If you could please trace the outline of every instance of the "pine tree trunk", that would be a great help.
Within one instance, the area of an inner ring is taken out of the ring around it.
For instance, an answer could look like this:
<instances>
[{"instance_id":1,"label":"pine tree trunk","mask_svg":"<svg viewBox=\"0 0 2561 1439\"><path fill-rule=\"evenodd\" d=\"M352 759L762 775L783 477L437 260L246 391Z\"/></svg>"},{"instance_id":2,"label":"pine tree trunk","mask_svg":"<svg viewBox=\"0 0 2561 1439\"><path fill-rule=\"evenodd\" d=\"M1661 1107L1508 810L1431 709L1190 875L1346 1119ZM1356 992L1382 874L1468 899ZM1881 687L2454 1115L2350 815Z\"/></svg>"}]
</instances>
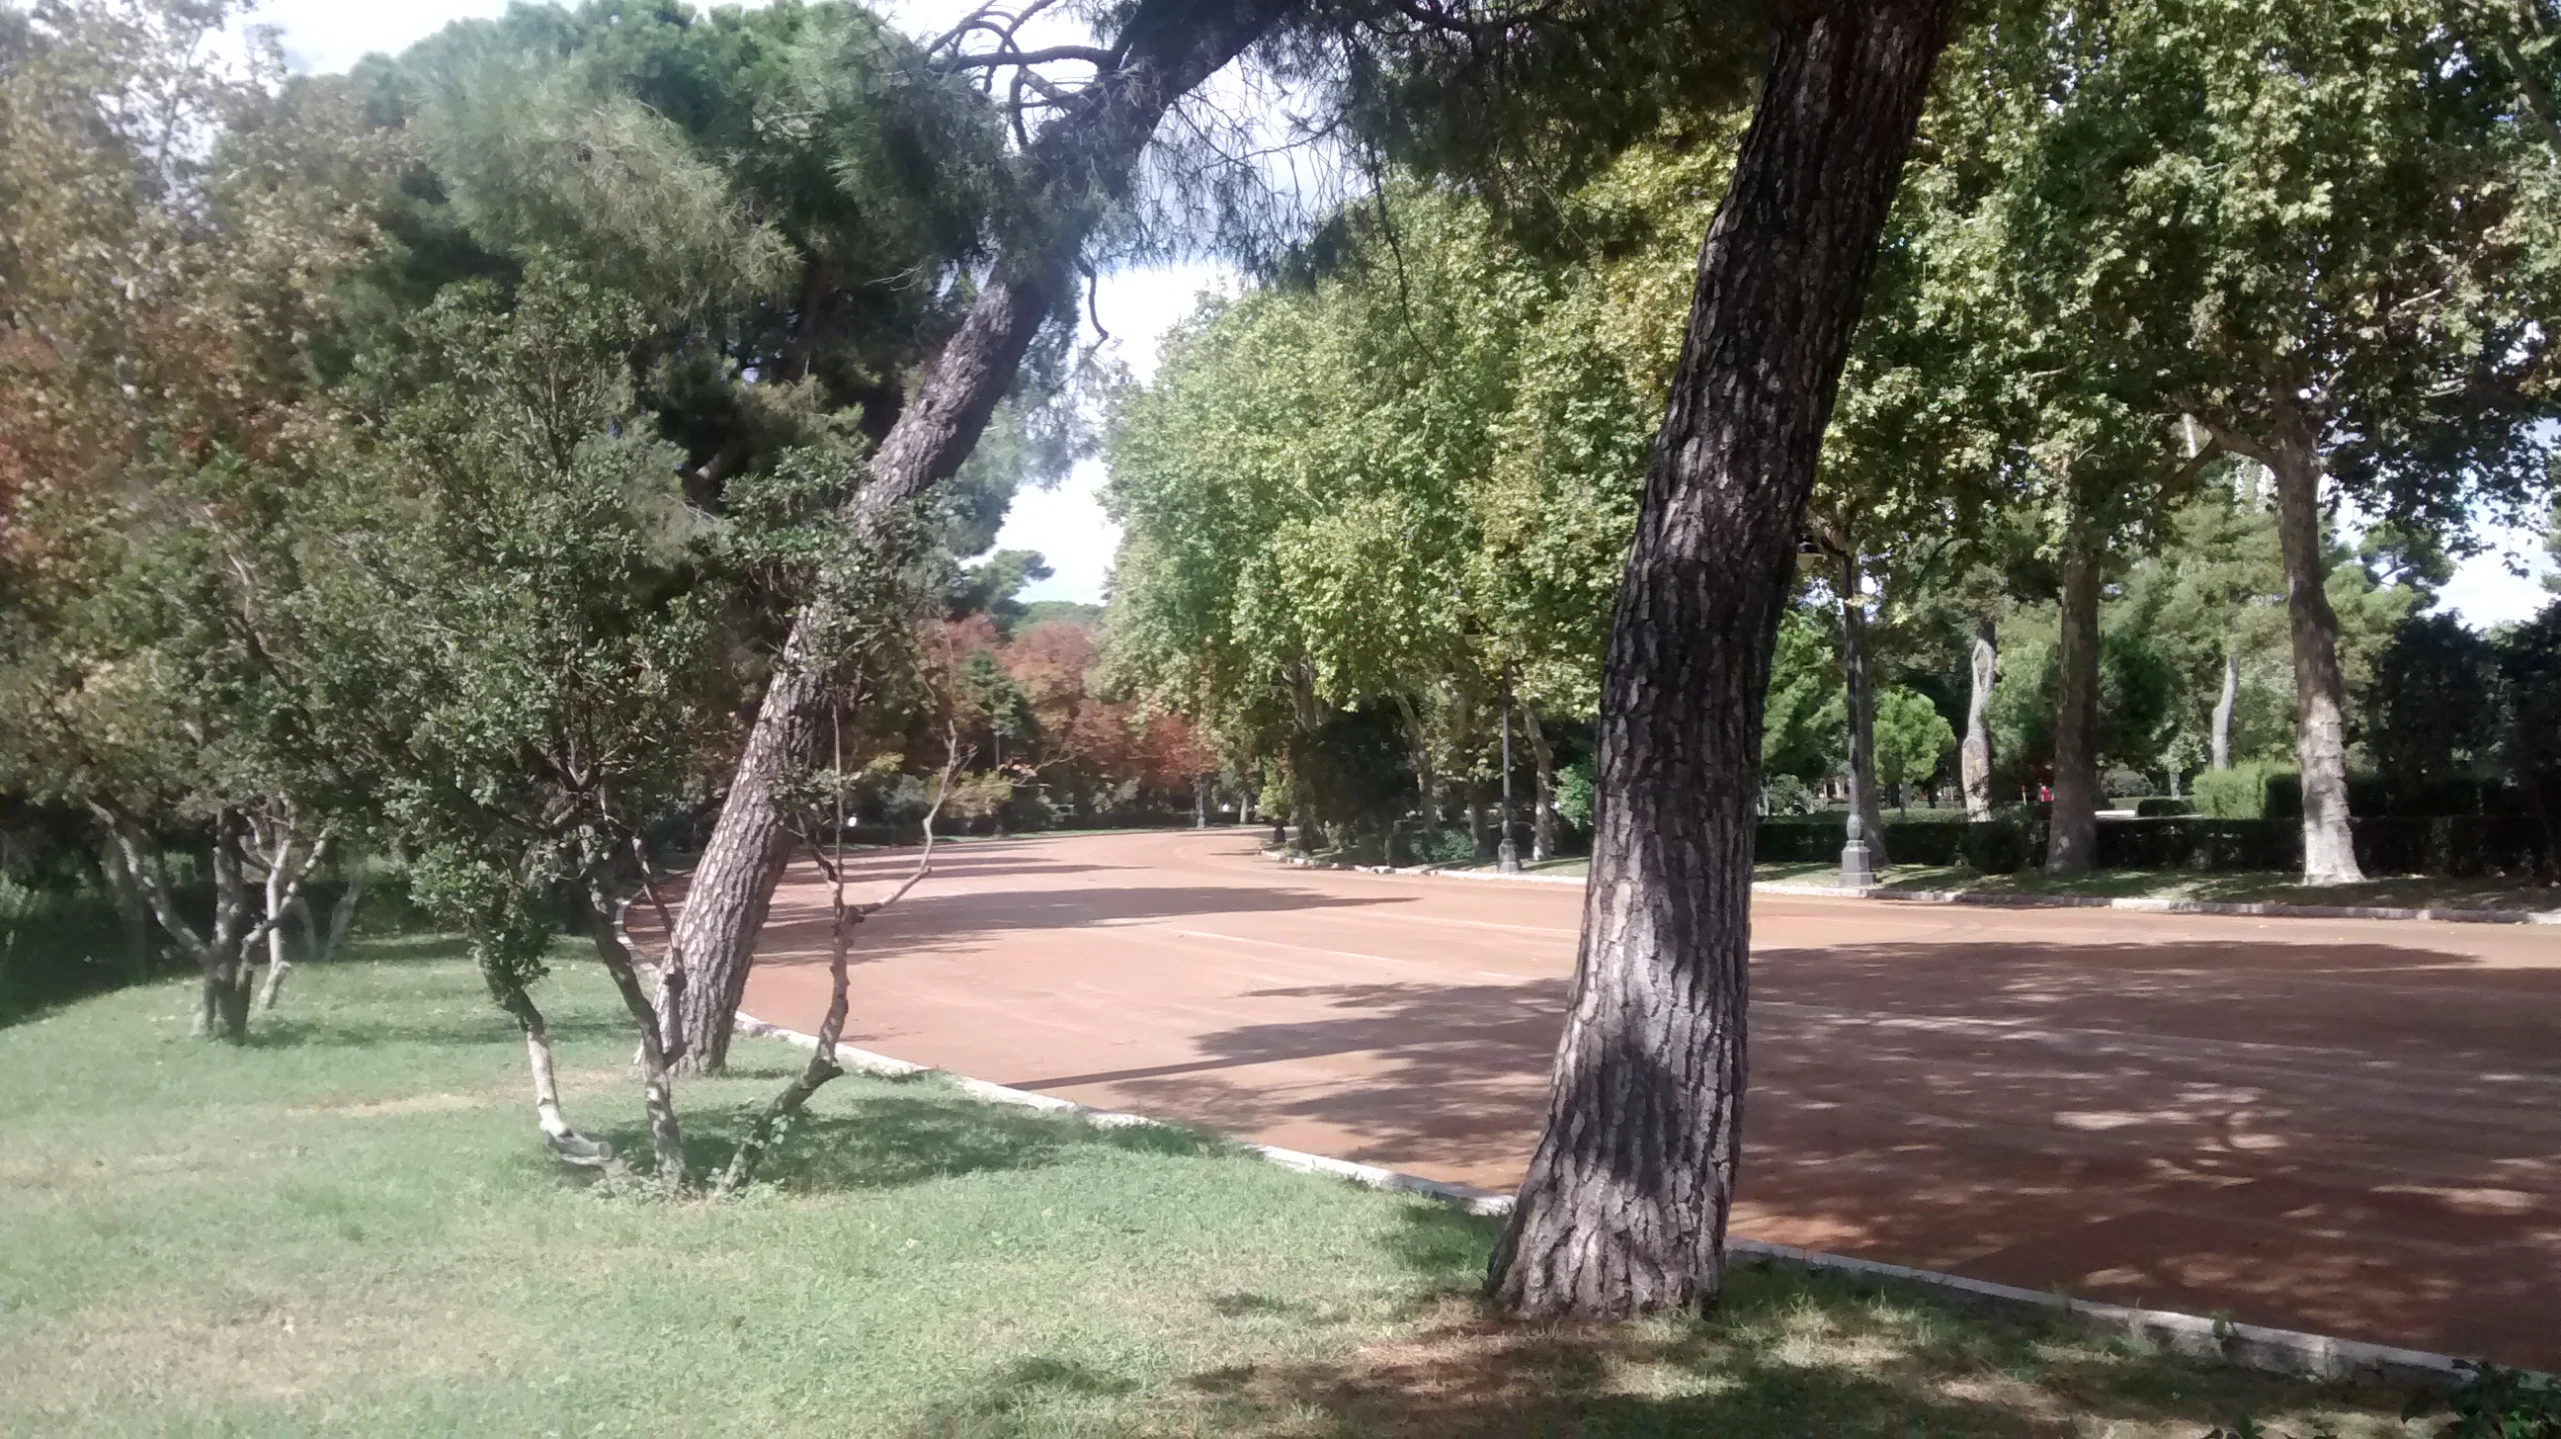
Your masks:
<instances>
[{"instance_id":1,"label":"pine tree trunk","mask_svg":"<svg viewBox=\"0 0 2561 1439\"><path fill-rule=\"evenodd\" d=\"M2054 737L2054 777L2046 872L2057 876L2088 873L2095 862L2099 779L2096 750L2099 673L2099 563L2085 536L2067 536L2062 566L2058 693Z\"/></svg>"},{"instance_id":2,"label":"pine tree trunk","mask_svg":"<svg viewBox=\"0 0 2561 1439\"><path fill-rule=\"evenodd\" d=\"M1967 731L1960 753L1961 782L1970 823L1988 822L1992 817L1991 782L1992 756L1987 715L1997 675L1997 640L1995 624L1987 618L1979 622L1971 653L1971 688L1968 707Z\"/></svg>"},{"instance_id":3,"label":"pine tree trunk","mask_svg":"<svg viewBox=\"0 0 2561 1439\"><path fill-rule=\"evenodd\" d=\"M1524 732L1534 760L1536 795L1532 823L1532 857L1534 862L1543 862L1556 857L1558 836L1558 817L1556 809L1556 781L1553 752L1545 739L1533 705L1524 705L1521 710Z\"/></svg>"},{"instance_id":4,"label":"pine tree trunk","mask_svg":"<svg viewBox=\"0 0 2561 1439\"><path fill-rule=\"evenodd\" d=\"M2298 716L2297 756L2301 775L2304 883L2314 885L2354 883L2364 878L2354 852L2348 800L2341 678L2336 652L2337 619L2326 595L2318 505L2323 465L2309 435L2281 432L2271 447L2276 484L2279 538L2286 577Z\"/></svg>"},{"instance_id":5,"label":"pine tree trunk","mask_svg":"<svg viewBox=\"0 0 2561 1439\"><path fill-rule=\"evenodd\" d=\"M2220 690L2212 715L2210 742L2210 765L2214 771L2225 771L2231 769L2231 732L2238 687L2237 658L2233 640L2227 636Z\"/></svg>"},{"instance_id":6,"label":"pine tree trunk","mask_svg":"<svg viewBox=\"0 0 2561 1439\"><path fill-rule=\"evenodd\" d=\"M1860 571L1856 557L1843 558L1843 661L1848 732L1848 775L1850 810L1856 817L1872 863L1880 870L1890 861L1883 837L1880 795L1875 766L1874 729L1875 704Z\"/></svg>"},{"instance_id":7,"label":"pine tree trunk","mask_svg":"<svg viewBox=\"0 0 2561 1439\"><path fill-rule=\"evenodd\" d=\"M848 503L855 546L878 546L896 514L954 473L973 448L1039 330L1073 295L1073 264L1100 217L1128 191L1139 155L1172 104L1269 30L1303 0L1141 0L1118 40L1119 66L1064 102L1034 140L1023 168L1036 182L1025 209L1048 218L1042 236L1002 255L958 332L935 361L874 455ZM843 646L836 632L846 620L821 600L797 615L725 798L713 838L699 862L664 963L683 983L665 1021L668 1049L681 1067L699 1072L721 1069L752 954L787 848L772 786L814 737L822 671Z\"/></svg>"},{"instance_id":8,"label":"pine tree trunk","mask_svg":"<svg viewBox=\"0 0 2561 1439\"><path fill-rule=\"evenodd\" d=\"M1543 1131L1489 1268L1492 1296L1514 1314L1610 1317L1716 1301L1739 1144L1744 1078L1750 892L1765 688L1819 447L1893 192L1952 8L1951 0L1840 0L1797 10L1781 29L1731 181L1702 247L1682 355L1655 445L1606 653L1601 706L1596 831L1580 954Z\"/></svg>"}]
</instances>

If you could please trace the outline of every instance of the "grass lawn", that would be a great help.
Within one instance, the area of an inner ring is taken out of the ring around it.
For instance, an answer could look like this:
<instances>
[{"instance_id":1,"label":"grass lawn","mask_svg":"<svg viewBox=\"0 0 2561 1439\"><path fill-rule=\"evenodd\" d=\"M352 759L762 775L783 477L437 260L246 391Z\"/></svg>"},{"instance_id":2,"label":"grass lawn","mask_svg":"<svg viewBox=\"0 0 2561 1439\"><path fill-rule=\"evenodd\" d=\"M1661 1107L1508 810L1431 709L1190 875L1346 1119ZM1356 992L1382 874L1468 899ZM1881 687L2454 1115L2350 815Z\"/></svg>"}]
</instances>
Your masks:
<instances>
[{"instance_id":1,"label":"grass lawn","mask_svg":"<svg viewBox=\"0 0 2561 1439\"><path fill-rule=\"evenodd\" d=\"M2404 1433L2384 1395L2349 1396L1938 1307L1914 1294L1764 1272L1739 1273L1722 1314L1601 1330L1494 1326L1472 1299L1491 1230L1450 1210L1274 1168L1177 1131L1112 1130L976 1104L935 1081L842 1080L822 1094L757 1193L737 1203L669 1202L561 1170L534 1143L519 1042L448 941L417 939L360 945L352 962L299 972L245 1051L187 1040L188 990L174 983L94 997L0 1033L0 1433L158 1434L1555 1435L2200 1435L2247 1412L2283 1435ZM566 959L543 997L555 1018L572 1118L645 1155L622 1024L594 967ZM679 1090L705 1162L798 1059L785 1047L745 1042L738 1077Z\"/></svg>"},{"instance_id":2,"label":"grass lawn","mask_svg":"<svg viewBox=\"0 0 2561 1439\"><path fill-rule=\"evenodd\" d=\"M2104 870L2069 878L2054 878L2032 870L2006 875L1983 875L1961 868L1903 865L1884 868L1878 877L1887 887L1914 890L2158 898L2234 902L2276 902L2315 905L2547 910L2561 908L2561 886L2527 880L2417 876L2381 877L2355 885L2316 887L2302 885L2296 874L2273 872L2198 873L2193 871ZM1755 879L1799 884L1836 885L1840 873L1837 861L1757 865Z\"/></svg>"}]
</instances>

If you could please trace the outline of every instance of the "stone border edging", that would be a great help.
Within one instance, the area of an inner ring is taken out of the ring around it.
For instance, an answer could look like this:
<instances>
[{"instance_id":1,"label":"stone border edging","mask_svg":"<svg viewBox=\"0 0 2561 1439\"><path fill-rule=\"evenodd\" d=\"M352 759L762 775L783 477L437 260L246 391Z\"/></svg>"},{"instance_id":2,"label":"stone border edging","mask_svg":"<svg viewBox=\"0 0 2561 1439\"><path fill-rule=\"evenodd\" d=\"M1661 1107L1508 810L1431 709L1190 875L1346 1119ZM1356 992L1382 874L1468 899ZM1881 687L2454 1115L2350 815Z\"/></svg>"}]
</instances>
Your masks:
<instances>
[{"instance_id":1,"label":"stone border edging","mask_svg":"<svg viewBox=\"0 0 2561 1439\"><path fill-rule=\"evenodd\" d=\"M2561 925L2561 911L2413 908L2409 907L2313 905L2275 902L2208 901L2164 898L2021 894L1990 892L1905 890L1880 887L1860 890L1779 882L1754 882L1754 892L1876 901L2006 908L2100 908L2159 913L2246 917L2347 919L2524 925Z\"/></svg>"},{"instance_id":2,"label":"stone border edging","mask_svg":"<svg viewBox=\"0 0 2561 1439\"><path fill-rule=\"evenodd\" d=\"M2029 1290L1950 1274L1733 1237L1727 1251L1743 1262L1920 1285L1959 1302L1987 1308L2043 1310L2086 1332L2132 1340L2175 1353L2224 1361L2261 1372L2347 1383L2442 1388L2465 1378L2463 1366L2451 1356L2181 1313L2075 1300L2067 1295ZM1280 1147L1230 1140L1237 1148L1285 1168L1343 1178L1367 1187L1425 1197L1480 1215L1504 1215L1513 1208L1511 1195ZM939 1075L978 1100L1076 1117L1102 1128L1144 1126L1191 1128L1132 1113L1103 1110L1053 1096L942 1071L839 1043L836 1057L847 1069L880 1077L903 1078ZM815 1050L817 1038L740 1013L733 1032Z\"/></svg>"},{"instance_id":3,"label":"stone border edging","mask_svg":"<svg viewBox=\"0 0 2561 1439\"><path fill-rule=\"evenodd\" d=\"M1753 892L1815 898L2008 908L2104 908L2140 912L2239 917L2343 919L2522 925L2561 925L2561 910L2514 910L2373 906L2337 906L2284 903L1958 891L1907 890L1884 887L1857 889L1776 881L1755 881ZM1506 875L1486 870L1420 866L1409 867L1348 865L1299 858L1266 848L1259 853L1286 865L1346 872L1496 882L1583 885L1584 877L1529 874Z\"/></svg>"}]
</instances>

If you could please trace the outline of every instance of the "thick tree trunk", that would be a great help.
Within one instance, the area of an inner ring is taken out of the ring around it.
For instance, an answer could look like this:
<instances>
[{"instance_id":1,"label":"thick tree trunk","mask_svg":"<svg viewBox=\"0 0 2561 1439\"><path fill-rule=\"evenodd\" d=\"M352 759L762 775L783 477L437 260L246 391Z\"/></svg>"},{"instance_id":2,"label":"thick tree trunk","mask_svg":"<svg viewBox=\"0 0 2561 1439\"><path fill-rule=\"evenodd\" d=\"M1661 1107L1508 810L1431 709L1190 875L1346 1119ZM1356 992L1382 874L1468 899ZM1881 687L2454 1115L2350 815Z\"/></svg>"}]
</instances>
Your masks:
<instances>
[{"instance_id":1,"label":"thick tree trunk","mask_svg":"<svg viewBox=\"0 0 2561 1439\"><path fill-rule=\"evenodd\" d=\"M2218 772L2231 769L2231 732L2238 687L2237 658L2233 640L2227 636L2220 690L2212 715L2210 742L2210 766Z\"/></svg>"},{"instance_id":2,"label":"thick tree trunk","mask_svg":"<svg viewBox=\"0 0 2561 1439\"><path fill-rule=\"evenodd\" d=\"M2054 775L2046 871L2057 876L2088 873L2095 861L2099 778L2096 750L2099 674L2099 567L2097 555L2082 535L2067 537L2062 563L2060 606L2059 682L2054 737Z\"/></svg>"},{"instance_id":3,"label":"thick tree trunk","mask_svg":"<svg viewBox=\"0 0 2561 1439\"><path fill-rule=\"evenodd\" d=\"M1544 736L1533 705L1525 705L1521 710L1524 732L1534 760L1536 793L1532 824L1532 858L1535 863L1555 858L1558 838L1558 816L1556 810L1556 782L1553 753Z\"/></svg>"},{"instance_id":4,"label":"thick tree trunk","mask_svg":"<svg viewBox=\"0 0 2561 1439\"><path fill-rule=\"evenodd\" d=\"M1861 574L1856 556L1845 556L1842 561L1843 662L1848 733L1848 777L1850 809L1858 822L1858 837L1866 844L1871 864L1880 868L1889 862L1883 834L1879 787L1875 772L1874 727L1875 706Z\"/></svg>"},{"instance_id":5,"label":"thick tree trunk","mask_svg":"<svg viewBox=\"0 0 2561 1439\"><path fill-rule=\"evenodd\" d=\"M1991 792L1992 755L1989 732L1988 711L1997 676L1997 641L1995 624L1989 619L1979 621L1971 655L1971 688L1968 706L1967 732L1960 751L1961 782L1970 822L1987 822L1993 818Z\"/></svg>"},{"instance_id":6,"label":"thick tree trunk","mask_svg":"<svg viewBox=\"0 0 2561 1439\"><path fill-rule=\"evenodd\" d=\"M1205 830L1209 824L1209 795L1212 777L1202 774L1193 777L1194 828Z\"/></svg>"},{"instance_id":7,"label":"thick tree trunk","mask_svg":"<svg viewBox=\"0 0 2561 1439\"><path fill-rule=\"evenodd\" d=\"M1119 39L1120 64L1062 103L1023 159L1035 187L1028 210L1049 217L1044 236L1003 255L966 317L874 454L849 504L855 546L877 546L897 513L955 472L973 448L1042 325L1073 295L1073 263L1103 212L1127 192L1140 153L1172 104L1254 42L1303 0L1142 0ZM812 739L824 672L840 648L843 617L821 598L796 617L732 780L711 842L699 861L665 964L685 982L666 1024L670 1050L690 1069L714 1072L722 1065L752 953L786 850L772 786Z\"/></svg>"},{"instance_id":8,"label":"thick tree trunk","mask_svg":"<svg viewBox=\"0 0 2561 1439\"><path fill-rule=\"evenodd\" d=\"M1609 1316L1713 1302L1721 1290L1724 1238L1737 1160L1745 1073L1746 965L1761 726L1770 662L1819 447L1887 213L1953 0L1840 0L1788 12L1726 195L1702 247L1687 335L1655 447L1604 661L1596 835L1577 970L1542 1134L1489 1268L1493 1297L1515 1314Z\"/></svg>"},{"instance_id":9,"label":"thick tree trunk","mask_svg":"<svg viewBox=\"0 0 2561 1439\"><path fill-rule=\"evenodd\" d=\"M2354 852L2347 787L2341 676L2336 653L2337 619L2326 595L2318 506L2323 469L2318 452L2308 434L2281 434L2270 448L2276 482L2279 538L2287 586L2298 717L2297 757L2301 776L2304 883L2315 885L2354 883L2364 878Z\"/></svg>"}]
</instances>

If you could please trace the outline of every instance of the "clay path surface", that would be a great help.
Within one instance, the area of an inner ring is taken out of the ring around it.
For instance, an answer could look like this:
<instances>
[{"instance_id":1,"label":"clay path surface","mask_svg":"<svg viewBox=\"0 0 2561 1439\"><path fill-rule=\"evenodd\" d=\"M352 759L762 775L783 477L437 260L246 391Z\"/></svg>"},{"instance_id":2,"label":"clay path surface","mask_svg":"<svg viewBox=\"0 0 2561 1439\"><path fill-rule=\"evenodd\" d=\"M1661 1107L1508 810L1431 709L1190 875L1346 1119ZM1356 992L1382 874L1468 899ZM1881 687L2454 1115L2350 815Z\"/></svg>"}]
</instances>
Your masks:
<instances>
[{"instance_id":1,"label":"clay path surface","mask_svg":"<svg viewBox=\"0 0 2561 1439\"><path fill-rule=\"evenodd\" d=\"M1764 895L1756 903L1749 1101L1736 1233L2039 1288L2561 1369L2561 929L1939 908ZM1101 1106L1190 1121L1228 1134L1498 1189L1513 1187L1533 1143L1575 949L1580 887L1377 876L1282 867L1254 856L1257 833L1226 830L971 843L943 849L934 878L862 930L847 1042L905 1059ZM826 899L812 867L795 865L778 897L746 995L749 1013L814 1030L826 996ZM913 856L884 852L857 867L869 884L903 875Z\"/></svg>"}]
</instances>

